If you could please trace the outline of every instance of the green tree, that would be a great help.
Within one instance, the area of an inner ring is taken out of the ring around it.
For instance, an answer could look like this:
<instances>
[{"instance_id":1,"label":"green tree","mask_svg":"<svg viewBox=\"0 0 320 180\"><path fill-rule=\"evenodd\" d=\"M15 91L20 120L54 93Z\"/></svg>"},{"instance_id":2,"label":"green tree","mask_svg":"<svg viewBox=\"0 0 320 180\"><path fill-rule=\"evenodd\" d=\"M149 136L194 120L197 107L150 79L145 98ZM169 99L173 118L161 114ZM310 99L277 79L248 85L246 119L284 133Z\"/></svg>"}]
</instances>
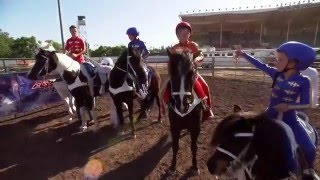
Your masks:
<instances>
[{"instance_id":1,"label":"green tree","mask_svg":"<svg viewBox=\"0 0 320 180\"><path fill-rule=\"evenodd\" d=\"M90 54L91 54L92 57L100 57L106 54L107 54L107 47L105 46L99 46L96 50L92 50Z\"/></svg>"},{"instance_id":2,"label":"green tree","mask_svg":"<svg viewBox=\"0 0 320 180\"><path fill-rule=\"evenodd\" d=\"M0 58L10 57L11 54L11 50L10 46L11 46L13 42L13 38L9 37L9 33L5 32L3 32L0 28Z\"/></svg>"},{"instance_id":3,"label":"green tree","mask_svg":"<svg viewBox=\"0 0 320 180\"><path fill-rule=\"evenodd\" d=\"M91 56L94 57L101 57L105 55L108 56L120 56L122 52L126 49L126 46L120 45L122 46L116 46L112 47L108 46L100 46L95 50L91 50Z\"/></svg>"},{"instance_id":4,"label":"green tree","mask_svg":"<svg viewBox=\"0 0 320 180\"><path fill-rule=\"evenodd\" d=\"M127 49L127 47L122 45L120 46L116 46L111 48L111 54L108 56L120 56L122 52L126 49Z\"/></svg>"},{"instance_id":5,"label":"green tree","mask_svg":"<svg viewBox=\"0 0 320 180\"><path fill-rule=\"evenodd\" d=\"M33 35L32 37L21 37L14 40L12 46L11 45L12 54L11 52L11 57L20 58L32 58L37 47L36 39Z\"/></svg>"}]
</instances>

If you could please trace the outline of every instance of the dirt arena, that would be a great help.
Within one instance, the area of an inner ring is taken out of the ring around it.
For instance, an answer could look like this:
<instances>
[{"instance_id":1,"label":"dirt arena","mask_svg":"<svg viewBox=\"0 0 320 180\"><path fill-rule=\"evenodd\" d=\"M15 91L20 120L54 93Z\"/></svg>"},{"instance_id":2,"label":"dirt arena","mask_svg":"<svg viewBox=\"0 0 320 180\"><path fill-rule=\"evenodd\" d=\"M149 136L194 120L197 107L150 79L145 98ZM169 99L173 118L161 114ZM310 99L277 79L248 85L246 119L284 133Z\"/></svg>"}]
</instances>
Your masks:
<instances>
[{"instance_id":1,"label":"dirt arena","mask_svg":"<svg viewBox=\"0 0 320 180\"><path fill-rule=\"evenodd\" d=\"M216 74L214 79L209 76L205 78L211 88L211 93L214 105L215 120L203 123L198 145L198 160L201 174L192 178L187 171L191 165L190 137L184 130L180 144L180 149L178 157L177 172L174 176L169 176L165 173L170 164L172 155L168 121L165 117L162 124L156 123L157 111L155 107L150 116L150 118L141 122L137 126L137 139L119 138L111 125L109 114L110 97L99 98L97 102L98 122L99 127L95 132L91 126L87 132L79 132L80 121L69 122L69 118L65 104L56 104L44 110L39 110L20 118L2 120L0 124L0 180L13 179L24 179L28 180L47 179L83 179L83 170L85 165L92 156L102 159L106 165L104 173L100 179L114 180L121 179L139 180L146 179L213 179L205 165L208 158L209 143L213 130L221 119L232 112L233 104L241 105L246 110L261 111L266 107L270 90L270 80L262 81L263 76L259 75L261 79L257 81L257 76L245 74L234 79L233 73L220 73ZM314 126L320 131L320 109L306 111ZM320 173L319 149L316 164L316 171ZM166 75L162 75L162 80L167 79Z\"/></svg>"}]
</instances>

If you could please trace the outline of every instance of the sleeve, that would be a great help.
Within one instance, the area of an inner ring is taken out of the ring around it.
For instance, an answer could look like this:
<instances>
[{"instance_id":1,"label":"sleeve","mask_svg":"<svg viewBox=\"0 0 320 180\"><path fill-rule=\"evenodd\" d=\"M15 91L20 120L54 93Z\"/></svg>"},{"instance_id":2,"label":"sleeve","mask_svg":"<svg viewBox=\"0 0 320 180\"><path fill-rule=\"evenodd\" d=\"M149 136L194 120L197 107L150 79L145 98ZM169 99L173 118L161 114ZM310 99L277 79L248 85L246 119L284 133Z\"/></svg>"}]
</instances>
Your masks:
<instances>
[{"instance_id":1,"label":"sleeve","mask_svg":"<svg viewBox=\"0 0 320 180\"><path fill-rule=\"evenodd\" d=\"M203 54L199 47L197 43L193 43L193 58L195 63L202 62L204 58Z\"/></svg>"},{"instance_id":2,"label":"sleeve","mask_svg":"<svg viewBox=\"0 0 320 180\"><path fill-rule=\"evenodd\" d=\"M65 49L65 51L70 51L71 46L70 46L69 42L69 38L66 42Z\"/></svg>"},{"instance_id":3,"label":"sleeve","mask_svg":"<svg viewBox=\"0 0 320 180\"><path fill-rule=\"evenodd\" d=\"M146 46L145 47L145 43L143 42L141 42L142 58L143 56L144 59L148 57L150 53Z\"/></svg>"},{"instance_id":4,"label":"sleeve","mask_svg":"<svg viewBox=\"0 0 320 180\"><path fill-rule=\"evenodd\" d=\"M85 41L81 38L80 39L82 48L83 48L83 50L87 48L85 47L86 45Z\"/></svg>"},{"instance_id":5,"label":"sleeve","mask_svg":"<svg viewBox=\"0 0 320 180\"><path fill-rule=\"evenodd\" d=\"M310 82L309 78L305 77L305 79L301 85L300 86L300 100L299 102L289 103L288 105L289 109L295 110L296 109L306 109L312 106L311 105L312 97L311 99L312 94L312 90L310 86Z\"/></svg>"},{"instance_id":6,"label":"sleeve","mask_svg":"<svg viewBox=\"0 0 320 180\"><path fill-rule=\"evenodd\" d=\"M256 59L253 57L245 53L243 53L243 57L247 60L257 68L263 71L273 78L274 78L277 72L275 68L271 67L266 64L262 63L260 60Z\"/></svg>"}]
</instances>

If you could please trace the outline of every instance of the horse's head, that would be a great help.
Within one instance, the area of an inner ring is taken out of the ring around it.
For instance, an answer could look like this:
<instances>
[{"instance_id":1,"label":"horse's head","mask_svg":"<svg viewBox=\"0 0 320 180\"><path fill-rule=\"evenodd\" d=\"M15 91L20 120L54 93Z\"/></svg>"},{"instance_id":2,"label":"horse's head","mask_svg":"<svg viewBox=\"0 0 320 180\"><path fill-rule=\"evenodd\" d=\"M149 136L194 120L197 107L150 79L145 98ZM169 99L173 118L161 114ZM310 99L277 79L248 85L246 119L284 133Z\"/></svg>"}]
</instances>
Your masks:
<instances>
[{"instance_id":1,"label":"horse's head","mask_svg":"<svg viewBox=\"0 0 320 180\"><path fill-rule=\"evenodd\" d=\"M126 50L124 50L120 56L118 58L115 63L115 65L116 69L117 69L126 73L127 73L127 55L128 55Z\"/></svg>"},{"instance_id":2,"label":"horse's head","mask_svg":"<svg viewBox=\"0 0 320 180\"><path fill-rule=\"evenodd\" d=\"M54 70L57 66L57 65L54 59L56 58L52 58L55 52L55 50L51 43L44 42L40 44L38 44L38 48L35 54L35 63L34 65L28 74L28 78L31 79L35 80L38 79L39 76L42 76Z\"/></svg>"},{"instance_id":3,"label":"horse's head","mask_svg":"<svg viewBox=\"0 0 320 180\"><path fill-rule=\"evenodd\" d=\"M211 174L220 174L229 173L233 174L250 158L254 155L249 152L250 144L252 140L254 133L254 127L257 120L263 118L264 115L258 115L252 112L243 112L239 106L235 105L234 108L234 114L228 116L221 121L216 128L213 135L211 142L213 154L209 159L207 163L208 169Z\"/></svg>"},{"instance_id":4,"label":"horse's head","mask_svg":"<svg viewBox=\"0 0 320 180\"><path fill-rule=\"evenodd\" d=\"M128 62L131 69L129 69L130 73L136 77L134 78L142 78L145 76L139 76L139 74L144 74L144 60L141 53L139 49L135 47L129 47L128 51L129 53L129 55ZM143 79L138 79L140 83L146 81ZM132 69L132 73L131 71Z\"/></svg>"},{"instance_id":5,"label":"horse's head","mask_svg":"<svg viewBox=\"0 0 320 180\"><path fill-rule=\"evenodd\" d=\"M193 58L192 53L185 51L174 50L169 48L168 47L167 52L169 59L169 72L171 91L170 104L177 109L180 113L186 113L190 105L193 101L193 94L192 92L195 79L196 71L193 67Z\"/></svg>"}]
</instances>

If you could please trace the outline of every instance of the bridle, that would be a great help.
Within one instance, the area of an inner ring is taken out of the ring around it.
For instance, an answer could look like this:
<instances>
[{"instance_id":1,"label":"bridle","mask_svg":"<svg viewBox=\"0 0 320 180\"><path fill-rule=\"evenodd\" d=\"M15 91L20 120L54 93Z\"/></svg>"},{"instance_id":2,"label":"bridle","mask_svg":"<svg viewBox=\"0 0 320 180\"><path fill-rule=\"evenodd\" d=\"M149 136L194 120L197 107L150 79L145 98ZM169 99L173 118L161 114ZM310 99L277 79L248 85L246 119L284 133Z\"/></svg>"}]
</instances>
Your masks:
<instances>
[{"instance_id":1,"label":"bridle","mask_svg":"<svg viewBox=\"0 0 320 180\"><path fill-rule=\"evenodd\" d=\"M227 172L230 174L235 174L235 172L242 169L246 172L250 179L253 179L252 168L255 162L258 158L256 155L249 161L247 162L243 162L243 158L248 152L249 148L251 144L251 139L247 144L241 151L238 155L238 156L235 155L228 150L219 146L219 144L216 148L216 150L222 153L227 155L233 159L233 160L227 168ZM252 131L253 132L245 133L238 133L234 134L234 137L239 138L251 138L254 136L254 132L255 128L253 126Z\"/></svg>"}]
</instances>

